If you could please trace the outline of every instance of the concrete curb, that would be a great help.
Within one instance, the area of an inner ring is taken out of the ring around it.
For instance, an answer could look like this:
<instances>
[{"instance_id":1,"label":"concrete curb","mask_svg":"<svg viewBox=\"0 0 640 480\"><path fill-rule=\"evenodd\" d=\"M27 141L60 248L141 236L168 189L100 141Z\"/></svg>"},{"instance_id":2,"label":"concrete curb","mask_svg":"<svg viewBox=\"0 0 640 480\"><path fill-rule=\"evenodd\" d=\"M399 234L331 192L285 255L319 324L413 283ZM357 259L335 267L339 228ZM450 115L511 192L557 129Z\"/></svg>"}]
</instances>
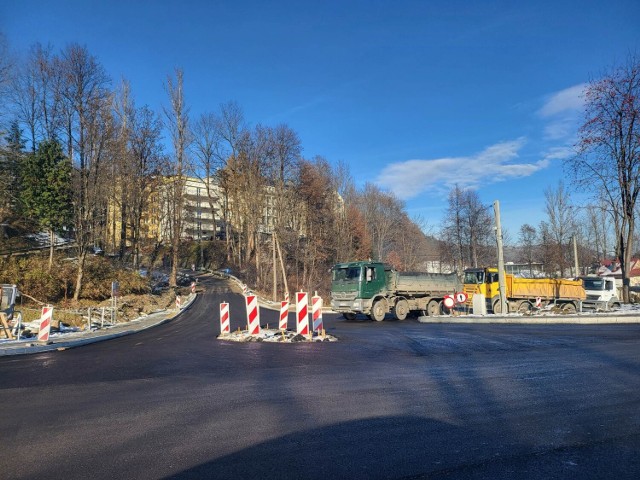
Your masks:
<instances>
[{"instance_id":1,"label":"concrete curb","mask_svg":"<svg viewBox=\"0 0 640 480\"><path fill-rule=\"evenodd\" d=\"M103 330L88 332L76 332L50 337L50 344L41 344L32 338L18 341L8 341L0 343L0 356L21 355L63 350L133 334L168 322L174 319L190 307L197 298L197 294L190 294L186 299L185 304L178 310L166 310L107 328Z\"/></svg>"},{"instance_id":2,"label":"concrete curb","mask_svg":"<svg viewBox=\"0 0 640 480\"><path fill-rule=\"evenodd\" d=\"M478 324L513 324L536 325L561 324L594 325L629 324L640 323L640 311L638 314L618 315L614 314L581 316L579 315L551 315L529 316L464 316L454 317L450 316L422 317L417 320L421 323L441 323Z\"/></svg>"}]
</instances>

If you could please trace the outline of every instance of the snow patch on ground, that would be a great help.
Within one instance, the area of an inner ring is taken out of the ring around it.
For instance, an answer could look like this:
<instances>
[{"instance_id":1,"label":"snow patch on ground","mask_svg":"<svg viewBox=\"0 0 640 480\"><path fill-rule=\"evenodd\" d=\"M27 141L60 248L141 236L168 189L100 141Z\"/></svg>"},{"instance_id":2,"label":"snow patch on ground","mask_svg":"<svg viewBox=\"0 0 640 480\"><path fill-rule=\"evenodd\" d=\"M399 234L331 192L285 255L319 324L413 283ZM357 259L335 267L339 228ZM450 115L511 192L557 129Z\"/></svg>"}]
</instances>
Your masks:
<instances>
[{"instance_id":1,"label":"snow patch on ground","mask_svg":"<svg viewBox=\"0 0 640 480\"><path fill-rule=\"evenodd\" d=\"M49 233L45 232L40 232L32 234L26 236L33 240L42 246L49 246L51 239ZM63 245L71 242L67 239L62 237L54 233L54 245Z\"/></svg>"},{"instance_id":2,"label":"snow patch on ground","mask_svg":"<svg viewBox=\"0 0 640 480\"><path fill-rule=\"evenodd\" d=\"M259 334L255 335L251 335L247 330L240 330L229 333L220 334L217 338L220 340L239 342L262 342L285 343L316 342L334 342L338 339L331 335L324 334L302 335L289 330L283 331L275 329L261 329Z\"/></svg>"}]
</instances>

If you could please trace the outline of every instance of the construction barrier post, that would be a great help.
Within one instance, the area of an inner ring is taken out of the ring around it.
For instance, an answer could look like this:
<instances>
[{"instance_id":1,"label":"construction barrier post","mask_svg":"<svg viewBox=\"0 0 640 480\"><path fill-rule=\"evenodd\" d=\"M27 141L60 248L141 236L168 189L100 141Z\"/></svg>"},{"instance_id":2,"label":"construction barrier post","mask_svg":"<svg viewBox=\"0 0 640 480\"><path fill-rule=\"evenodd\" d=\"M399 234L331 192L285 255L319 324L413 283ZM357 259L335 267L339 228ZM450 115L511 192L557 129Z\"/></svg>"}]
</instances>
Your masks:
<instances>
[{"instance_id":1,"label":"construction barrier post","mask_svg":"<svg viewBox=\"0 0 640 480\"><path fill-rule=\"evenodd\" d=\"M38 336L37 338L39 342L44 342L49 343L49 338L51 325L53 318L53 307L49 305L42 308L41 318Z\"/></svg>"},{"instance_id":2,"label":"construction barrier post","mask_svg":"<svg viewBox=\"0 0 640 480\"><path fill-rule=\"evenodd\" d=\"M322 298L316 295L316 296L312 297L312 309L313 327L313 331L318 333L323 330L323 323L322 312L323 302Z\"/></svg>"},{"instance_id":3,"label":"construction barrier post","mask_svg":"<svg viewBox=\"0 0 640 480\"><path fill-rule=\"evenodd\" d=\"M181 297L178 293L178 295L176 295L176 309L180 310L181 308Z\"/></svg>"},{"instance_id":4,"label":"construction barrier post","mask_svg":"<svg viewBox=\"0 0 640 480\"><path fill-rule=\"evenodd\" d=\"M307 293L303 292L297 292L296 294L297 300L296 304L297 322L297 333L301 335L306 335L309 333L308 310L308 298Z\"/></svg>"},{"instance_id":5,"label":"construction barrier post","mask_svg":"<svg viewBox=\"0 0 640 480\"><path fill-rule=\"evenodd\" d=\"M7 320L7 316L4 312L0 312L0 327L1 327L4 334L8 339L13 339L13 335L11 329Z\"/></svg>"},{"instance_id":6,"label":"construction barrier post","mask_svg":"<svg viewBox=\"0 0 640 480\"><path fill-rule=\"evenodd\" d=\"M220 318L221 334L230 334L230 323L229 308L229 304L224 302L220 304Z\"/></svg>"},{"instance_id":7,"label":"construction barrier post","mask_svg":"<svg viewBox=\"0 0 640 480\"><path fill-rule=\"evenodd\" d=\"M257 296L253 295L247 295L246 298L247 316L247 320L248 330L250 335L258 335L260 332L260 326L259 309L257 300Z\"/></svg>"},{"instance_id":8,"label":"construction barrier post","mask_svg":"<svg viewBox=\"0 0 640 480\"><path fill-rule=\"evenodd\" d=\"M279 329L283 331L287 330L288 321L289 307L289 302L287 301L282 301L281 303L280 314Z\"/></svg>"},{"instance_id":9,"label":"construction barrier post","mask_svg":"<svg viewBox=\"0 0 640 480\"><path fill-rule=\"evenodd\" d=\"M17 340L21 340L22 320L22 315L19 311L18 313L13 315L17 318L16 319L13 333Z\"/></svg>"}]
</instances>

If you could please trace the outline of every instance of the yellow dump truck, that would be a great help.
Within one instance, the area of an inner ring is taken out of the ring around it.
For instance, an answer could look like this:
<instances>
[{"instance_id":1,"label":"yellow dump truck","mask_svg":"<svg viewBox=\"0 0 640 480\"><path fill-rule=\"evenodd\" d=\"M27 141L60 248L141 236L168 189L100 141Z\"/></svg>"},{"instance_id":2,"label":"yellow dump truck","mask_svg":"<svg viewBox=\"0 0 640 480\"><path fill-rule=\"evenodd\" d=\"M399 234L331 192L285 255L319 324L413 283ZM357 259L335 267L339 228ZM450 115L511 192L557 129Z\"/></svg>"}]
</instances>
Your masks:
<instances>
[{"instance_id":1,"label":"yellow dump truck","mask_svg":"<svg viewBox=\"0 0 640 480\"><path fill-rule=\"evenodd\" d=\"M581 280L575 280L548 278L521 278L505 273L506 293L509 312L527 313L536 308L544 308L553 306L565 313L576 313L579 309L582 301L586 299L586 294ZM467 305L473 305L473 295L482 294L486 300L487 310L497 314L501 313L499 290L498 272L497 268L469 268L464 271L463 290L467 295Z\"/></svg>"}]
</instances>

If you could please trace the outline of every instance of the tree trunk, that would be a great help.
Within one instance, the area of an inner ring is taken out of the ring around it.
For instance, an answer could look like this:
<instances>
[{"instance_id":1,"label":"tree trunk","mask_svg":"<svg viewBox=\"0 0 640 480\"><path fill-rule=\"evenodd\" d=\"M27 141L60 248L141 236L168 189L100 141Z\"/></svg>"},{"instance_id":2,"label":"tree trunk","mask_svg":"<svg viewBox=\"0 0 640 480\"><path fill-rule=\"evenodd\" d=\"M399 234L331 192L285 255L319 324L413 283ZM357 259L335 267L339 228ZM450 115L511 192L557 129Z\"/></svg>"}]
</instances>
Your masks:
<instances>
[{"instance_id":1,"label":"tree trunk","mask_svg":"<svg viewBox=\"0 0 640 480\"><path fill-rule=\"evenodd\" d=\"M170 278L170 282L171 286L177 286L177 278L179 258L179 236L175 233L172 243L172 261Z\"/></svg>"},{"instance_id":2,"label":"tree trunk","mask_svg":"<svg viewBox=\"0 0 640 480\"><path fill-rule=\"evenodd\" d=\"M120 229L120 239L119 254L119 258L122 262L125 254L127 236L126 231L126 206L123 198L121 204L120 220L121 224Z\"/></svg>"},{"instance_id":3,"label":"tree trunk","mask_svg":"<svg viewBox=\"0 0 640 480\"><path fill-rule=\"evenodd\" d=\"M50 248L48 269L50 273L51 270L53 265L54 249L54 242L55 234L53 230L49 228Z\"/></svg>"},{"instance_id":4,"label":"tree trunk","mask_svg":"<svg viewBox=\"0 0 640 480\"><path fill-rule=\"evenodd\" d=\"M74 292L73 300L77 302L79 300L82 287L83 280L84 268L86 257L86 250L83 250L80 255L77 272L76 284Z\"/></svg>"},{"instance_id":5,"label":"tree trunk","mask_svg":"<svg viewBox=\"0 0 640 480\"><path fill-rule=\"evenodd\" d=\"M285 294L289 293L288 281L287 280L285 267L283 258L282 253L279 242L276 236L274 230L274 236L278 253L281 268Z\"/></svg>"},{"instance_id":6,"label":"tree trunk","mask_svg":"<svg viewBox=\"0 0 640 480\"><path fill-rule=\"evenodd\" d=\"M633 234L634 224L633 219L630 220L626 234L626 245L621 233L620 243L621 241L621 270L623 286L622 293L624 303L630 303L630 283L631 261L632 261L631 254L633 251Z\"/></svg>"}]
</instances>

